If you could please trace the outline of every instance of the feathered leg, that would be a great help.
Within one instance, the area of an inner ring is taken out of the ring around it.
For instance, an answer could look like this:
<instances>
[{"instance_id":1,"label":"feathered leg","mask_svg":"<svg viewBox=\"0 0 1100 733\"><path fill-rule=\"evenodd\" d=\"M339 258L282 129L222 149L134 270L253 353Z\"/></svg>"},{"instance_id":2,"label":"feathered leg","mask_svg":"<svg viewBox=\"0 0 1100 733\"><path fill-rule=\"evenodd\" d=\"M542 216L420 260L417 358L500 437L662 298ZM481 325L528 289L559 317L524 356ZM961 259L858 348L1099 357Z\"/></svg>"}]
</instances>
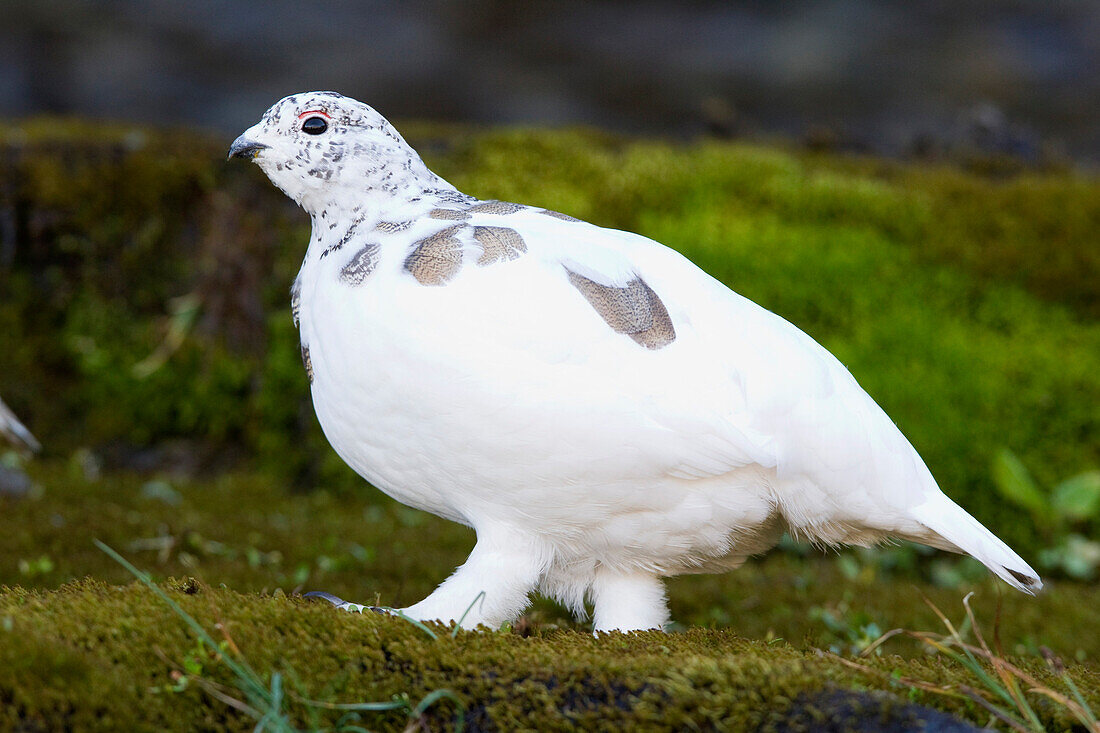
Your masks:
<instances>
[{"instance_id":1,"label":"feathered leg","mask_svg":"<svg viewBox=\"0 0 1100 733\"><path fill-rule=\"evenodd\" d=\"M594 605L594 631L599 632L662 629L669 619L664 585L660 578L652 574L643 572L623 573L601 568L597 572L591 588Z\"/></svg>"},{"instance_id":2,"label":"feathered leg","mask_svg":"<svg viewBox=\"0 0 1100 733\"><path fill-rule=\"evenodd\" d=\"M480 625L496 628L518 617L529 604L529 594L536 588L544 564L538 551L530 542L509 533L479 534L477 543L466 562L425 599L400 611L408 616L420 621L460 622L463 628L472 629ZM305 596L323 598L342 610L361 612L368 609L381 610L345 601L328 593L314 592Z\"/></svg>"}]
</instances>

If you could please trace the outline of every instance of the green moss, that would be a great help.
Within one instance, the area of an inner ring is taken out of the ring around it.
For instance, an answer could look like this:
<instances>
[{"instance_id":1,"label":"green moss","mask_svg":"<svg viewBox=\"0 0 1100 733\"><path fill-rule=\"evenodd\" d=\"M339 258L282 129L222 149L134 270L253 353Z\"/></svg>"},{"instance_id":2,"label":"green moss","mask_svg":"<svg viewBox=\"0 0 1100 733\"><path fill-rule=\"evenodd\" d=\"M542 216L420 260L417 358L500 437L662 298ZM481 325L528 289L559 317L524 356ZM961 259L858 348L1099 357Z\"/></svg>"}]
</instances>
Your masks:
<instances>
[{"instance_id":1,"label":"green moss","mask_svg":"<svg viewBox=\"0 0 1100 733\"><path fill-rule=\"evenodd\" d=\"M726 575L678 577L669 586L679 633L597 640L555 605L540 600L516 627L528 634L465 634L433 644L422 632L396 619L336 613L326 606L287 599L296 590L323 589L354 600L402 607L422 598L461 561L474 542L469 530L397 505L371 492L294 492L286 478L238 473L204 481L151 485L142 477L110 474L89 481L63 463L31 465L36 492L0 505L0 611L0 707L0 727L23 724L82 727L245 727L249 722L193 685L179 693L169 692L171 671L197 656L204 676L221 684L232 684L232 675L205 650L171 611L91 543L99 538L159 578L196 576L206 584L167 580L163 585L220 640L214 624L220 622L255 670L297 681L296 695L333 702L382 701L407 693L413 704L438 687L457 690L476 718L505 728L626 725L655 720L674 730L694 724L734 729L775 723L798 696L828 689L880 690L984 723L980 712L950 698L915 692L890 681L892 672L940 683L965 679L962 673L901 638L886 644L891 655L867 661L882 673L856 672L813 650L849 647L845 627L940 629L925 596L957 619L961 595L975 589L979 623L988 631L1001 604L1000 637L1009 653L1027 658L1028 669L1044 674L1035 654L1042 644L1086 665L1073 673L1096 700L1100 639L1081 630L1100 627L1100 591L1093 585L1053 582L1037 599L1008 591L983 572L961 588L939 588L866 561L854 574L837 558L775 554ZM394 711L366 721L371 729L402 727L405 714ZM310 709L291 702L296 721L309 722Z\"/></svg>"},{"instance_id":2,"label":"green moss","mask_svg":"<svg viewBox=\"0 0 1100 733\"><path fill-rule=\"evenodd\" d=\"M695 629L684 633L593 636L569 631L548 631L526 638L513 633L438 633L435 641L403 620L370 614L354 615L280 596L244 595L185 582L170 581L164 585L174 600L224 643L225 655L235 649L265 679L277 671L288 680L287 712L296 725L332 725L341 713L306 706L303 699L337 702L386 701L403 694L414 703L437 689L451 689L464 702L471 723L482 728L557 730L630 726L672 730L691 728L751 730L781 724L793 703L815 699L815 692L837 689L881 690L982 723L986 714L971 703L905 688L891 679L899 675L948 684L971 683L964 673L938 659L872 658L861 671L836 659L786 645L748 641L726 632ZM235 679L215 652L198 646L179 618L149 590L135 584L119 587L86 580L46 594L7 588L0 596L0 619L8 619L0 646L0 725L7 727L137 728L242 730L253 726L249 718L203 692L197 683L173 693L172 670L189 669L232 697ZM371 729L400 729L406 723L403 712L374 713L364 721ZM444 701L428 710L435 726L451 722L454 708ZM1071 722L1061 710L1045 705L1040 713L1051 728ZM1073 669L1094 704L1099 700L1094 678ZM1051 676L1035 661L1022 661L1027 669L1047 683ZM49 691L31 696L28 689Z\"/></svg>"}]
</instances>

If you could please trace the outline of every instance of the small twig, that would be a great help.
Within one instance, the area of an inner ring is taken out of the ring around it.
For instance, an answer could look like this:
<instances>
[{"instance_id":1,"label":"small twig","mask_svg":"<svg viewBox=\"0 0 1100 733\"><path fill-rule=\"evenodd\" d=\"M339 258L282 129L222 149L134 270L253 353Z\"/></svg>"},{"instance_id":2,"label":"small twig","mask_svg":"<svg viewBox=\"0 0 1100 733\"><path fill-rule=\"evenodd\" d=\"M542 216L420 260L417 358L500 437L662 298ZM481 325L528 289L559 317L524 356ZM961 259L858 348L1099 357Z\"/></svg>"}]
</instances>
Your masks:
<instances>
[{"instance_id":1,"label":"small twig","mask_svg":"<svg viewBox=\"0 0 1100 733\"><path fill-rule=\"evenodd\" d=\"M849 667L859 671L876 675L885 679L894 680L908 686L947 696L958 697L963 697L949 688L937 686L921 680L900 676L896 677L882 670L855 662L830 652L821 652Z\"/></svg>"},{"instance_id":2,"label":"small twig","mask_svg":"<svg viewBox=\"0 0 1100 733\"><path fill-rule=\"evenodd\" d=\"M409 711L411 707L405 700L395 700L388 702L348 703L335 703L310 699L291 692L290 696L302 704L312 707L333 710L364 712L381 712L402 709Z\"/></svg>"},{"instance_id":3,"label":"small twig","mask_svg":"<svg viewBox=\"0 0 1100 733\"><path fill-rule=\"evenodd\" d=\"M1004 595L999 592L997 594L997 602L995 610L993 632L994 646L997 652L1000 657L1006 657L1000 637L1000 629Z\"/></svg>"},{"instance_id":4,"label":"small twig","mask_svg":"<svg viewBox=\"0 0 1100 733\"><path fill-rule=\"evenodd\" d=\"M220 686L200 676L194 675L186 675L187 680L194 682L204 689L207 693L227 705L257 720L263 717L260 712L250 706L246 703L225 693L218 689Z\"/></svg>"},{"instance_id":5,"label":"small twig","mask_svg":"<svg viewBox=\"0 0 1100 733\"><path fill-rule=\"evenodd\" d=\"M969 595L964 602L968 615L972 620L975 632L989 656L989 661L998 671L1012 695L1017 701L1017 707L1031 722L1034 729L1039 730L1044 730L1044 726L1018 685L1016 677L1008 672L1007 666L1011 666L1004 657L1004 653L999 640L999 603L998 607L998 614L995 618L994 625L994 641L999 653L994 655L989 649L982 638L968 601Z\"/></svg>"},{"instance_id":6,"label":"small twig","mask_svg":"<svg viewBox=\"0 0 1100 733\"><path fill-rule=\"evenodd\" d=\"M1041 653L1054 673L1061 679L1076 699L1072 699L1042 683L1034 676L1005 658L999 635L1000 604L998 608L994 628L995 653L985 641L969 602L972 594L968 594L963 600L968 622L973 629L978 645L967 643L938 607L926 598L926 602L948 629L949 635L895 629L888 632L874 642L865 653L872 651L893 636L904 634L934 648L967 668L993 693L1015 708L1025 718L1026 722L989 701L984 693L970 687L959 685L959 692L991 713L996 719L1019 731L1041 731L1046 728L1027 699L1024 692L1043 695L1060 705L1073 714L1091 733L1100 733L1100 724L1061 662L1049 649L1042 648ZM908 686L941 694L958 695L949 689L901 677L899 681ZM842 663L865 672L878 671L837 657ZM995 678L987 674L980 661L986 662L993 668ZM1025 692L1020 689L1021 682L1030 687Z\"/></svg>"},{"instance_id":7,"label":"small twig","mask_svg":"<svg viewBox=\"0 0 1100 733\"><path fill-rule=\"evenodd\" d=\"M212 596L209 598L211 611L215 618L215 628L219 630L229 648L235 655L239 657L243 656L239 648L231 636L228 631L228 627L220 613L220 610L215 603Z\"/></svg>"},{"instance_id":8,"label":"small twig","mask_svg":"<svg viewBox=\"0 0 1100 733\"><path fill-rule=\"evenodd\" d=\"M982 634L970 604L970 600L975 593L971 591L965 595L962 601L967 617L981 650L980 655L988 661L1007 692L1016 708L1022 712L1031 713L1027 716L1033 719L1032 723L1037 723L1032 712L1020 693L1011 675L1001 664L1001 659L991 651ZM966 645L959 640L961 646L969 651Z\"/></svg>"},{"instance_id":9,"label":"small twig","mask_svg":"<svg viewBox=\"0 0 1100 733\"><path fill-rule=\"evenodd\" d=\"M1041 655L1047 663L1052 673L1059 677L1073 696L1077 703L1077 708L1074 712L1089 731L1100 733L1100 724L1088 703L1073 680L1069 675L1061 659L1045 646L1041 646L1039 650Z\"/></svg>"},{"instance_id":10,"label":"small twig","mask_svg":"<svg viewBox=\"0 0 1100 733\"><path fill-rule=\"evenodd\" d=\"M905 634L910 633L901 628L896 628L883 633L879 638L874 641L858 655L861 658L868 657L880 646L889 639L900 634Z\"/></svg>"},{"instance_id":11,"label":"small twig","mask_svg":"<svg viewBox=\"0 0 1100 733\"><path fill-rule=\"evenodd\" d=\"M1014 729L1023 733L1030 733L1027 727L1019 721L1011 717L988 701L977 691L967 686L960 686L959 689L965 696L986 710L997 719Z\"/></svg>"}]
</instances>

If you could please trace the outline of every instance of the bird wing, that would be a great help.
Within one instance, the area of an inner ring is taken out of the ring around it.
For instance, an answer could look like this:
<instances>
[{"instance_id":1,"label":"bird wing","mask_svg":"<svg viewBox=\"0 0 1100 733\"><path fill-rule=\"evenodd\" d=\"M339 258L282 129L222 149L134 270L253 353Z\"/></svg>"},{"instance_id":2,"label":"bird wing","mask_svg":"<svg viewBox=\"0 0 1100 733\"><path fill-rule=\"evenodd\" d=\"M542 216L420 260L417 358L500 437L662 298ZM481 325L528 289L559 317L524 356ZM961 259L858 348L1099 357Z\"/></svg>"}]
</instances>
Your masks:
<instances>
[{"instance_id":1,"label":"bird wing","mask_svg":"<svg viewBox=\"0 0 1100 733\"><path fill-rule=\"evenodd\" d=\"M547 379L573 396L554 405L540 404L539 413L551 421L547 411L579 405L601 423L590 427L616 437L627 450L613 452L632 456L628 473L638 478L665 476L687 479L714 477L751 464L774 468L775 458L769 439L751 426L739 376L709 349L693 321L703 304L679 296L709 277L678 254L652 241L577 221L565 221L526 210L503 217L474 216L470 223L474 228L508 225L522 238L525 255L500 267L468 268L468 281L461 277L447 288L453 292L469 285L472 300L485 307L492 299L508 305L482 317L496 321L491 344L479 346L480 364L465 371L486 374L484 363L512 364L530 358L539 364L524 361L523 372L537 383L540 364L553 366ZM660 257L675 257L677 273L665 272ZM485 356L485 348L500 348L494 358ZM562 417L562 423L575 427L579 419ZM468 256L477 261L479 249L475 243ZM644 255L650 249L659 254L653 262ZM454 348L454 354L473 350Z\"/></svg>"},{"instance_id":2,"label":"bird wing","mask_svg":"<svg viewBox=\"0 0 1100 733\"><path fill-rule=\"evenodd\" d=\"M714 477L751 463L774 469L785 501L795 522L811 525L827 516L833 521L905 523L901 515L930 491L939 492L933 479L909 442L834 356L789 322L731 291L674 250L641 236L579 222L552 220L520 227L530 250L548 272L563 270L561 296L584 305L585 297L570 280L570 272L602 286L624 289L638 278L660 299L674 326L676 339L661 348L647 349L606 325L596 307L586 309L594 327L602 325L601 337L586 344L587 350L616 349L621 370L642 372L658 386L647 394L646 419L668 430L669 443L663 452L663 471L684 478Z\"/></svg>"},{"instance_id":3,"label":"bird wing","mask_svg":"<svg viewBox=\"0 0 1100 733\"><path fill-rule=\"evenodd\" d=\"M660 297L676 328L677 340L657 352L635 349L635 364L667 354L674 369L665 376L673 386L688 379L688 390L673 388L673 398L659 404L651 419L674 430L685 429L691 445L668 474L699 479L718 475L751 461L774 470L773 496L789 527L796 533L822 543L870 544L891 535L974 556L1010 585L1031 594L1043 587L1035 571L1003 542L942 493L923 460L893 422L832 354L789 322L731 291L673 250L636 234L577 225L559 256L565 267L583 261L589 275L619 284L633 276L641 278ZM675 442L674 450L684 450L685 442ZM602 271L616 255L622 259ZM709 404L699 402L704 395L712 398Z\"/></svg>"}]
</instances>

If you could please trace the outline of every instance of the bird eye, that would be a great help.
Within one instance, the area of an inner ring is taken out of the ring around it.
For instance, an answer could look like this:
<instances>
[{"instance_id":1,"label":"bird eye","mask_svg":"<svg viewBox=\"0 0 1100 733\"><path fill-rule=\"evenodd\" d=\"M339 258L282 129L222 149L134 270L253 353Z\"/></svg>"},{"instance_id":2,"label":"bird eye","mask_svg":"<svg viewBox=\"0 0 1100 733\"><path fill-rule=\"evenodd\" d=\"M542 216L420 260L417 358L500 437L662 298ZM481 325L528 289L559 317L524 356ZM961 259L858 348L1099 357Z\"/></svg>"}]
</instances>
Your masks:
<instances>
[{"instance_id":1,"label":"bird eye","mask_svg":"<svg viewBox=\"0 0 1100 733\"><path fill-rule=\"evenodd\" d=\"M302 124L302 131L308 134L317 135L324 133L327 129L328 125L325 119L319 116L314 116L306 119Z\"/></svg>"}]
</instances>

